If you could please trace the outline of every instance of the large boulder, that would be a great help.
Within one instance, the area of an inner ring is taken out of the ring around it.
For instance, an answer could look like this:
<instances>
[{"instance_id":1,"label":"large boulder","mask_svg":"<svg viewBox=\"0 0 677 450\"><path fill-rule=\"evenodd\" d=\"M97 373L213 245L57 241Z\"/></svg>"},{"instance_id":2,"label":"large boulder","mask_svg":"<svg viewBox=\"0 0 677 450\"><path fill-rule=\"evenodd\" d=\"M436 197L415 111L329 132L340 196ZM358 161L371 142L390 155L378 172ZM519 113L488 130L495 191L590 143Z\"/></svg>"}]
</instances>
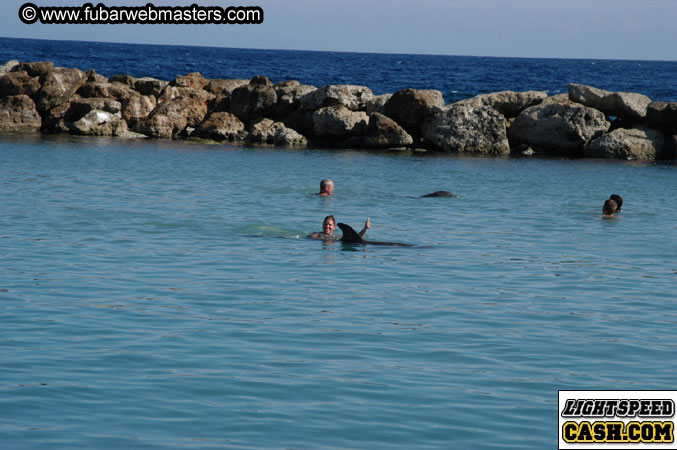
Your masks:
<instances>
[{"instance_id":1,"label":"large boulder","mask_svg":"<svg viewBox=\"0 0 677 450\"><path fill-rule=\"evenodd\" d=\"M584 85L576 84L570 84L568 90L571 101L582 104L589 107L600 110L608 116L614 116L629 120L638 121L644 118L647 113L647 106L651 103L651 99L644 95L636 93L620 92L611 92Z\"/></svg>"},{"instance_id":2,"label":"large boulder","mask_svg":"<svg viewBox=\"0 0 677 450\"><path fill-rule=\"evenodd\" d=\"M284 128L284 124L281 122L275 122L270 119L264 118L252 124L250 128L249 140L253 142L268 143L273 143L274 141L275 135L278 130Z\"/></svg>"},{"instance_id":3,"label":"large boulder","mask_svg":"<svg viewBox=\"0 0 677 450\"><path fill-rule=\"evenodd\" d=\"M36 105L39 111L46 111L67 102L85 82L87 77L85 73L78 69L73 69L61 67L56 67L41 77L41 88L36 95Z\"/></svg>"},{"instance_id":4,"label":"large boulder","mask_svg":"<svg viewBox=\"0 0 677 450\"><path fill-rule=\"evenodd\" d=\"M227 112L213 112L199 125L192 135L207 139L220 140L233 140L242 139L246 136L245 125L234 115Z\"/></svg>"},{"instance_id":5,"label":"large boulder","mask_svg":"<svg viewBox=\"0 0 677 450\"><path fill-rule=\"evenodd\" d=\"M204 88L207 91L217 96L222 95L230 95L232 91L239 87L244 86L249 84L250 80L244 79L210 79L208 83Z\"/></svg>"},{"instance_id":6,"label":"large boulder","mask_svg":"<svg viewBox=\"0 0 677 450\"><path fill-rule=\"evenodd\" d=\"M401 125L410 133L416 135L420 134L419 127L422 121L439 111L444 105L444 99L440 90L429 90L406 89L395 92L385 105L385 114L395 120Z\"/></svg>"},{"instance_id":7,"label":"large boulder","mask_svg":"<svg viewBox=\"0 0 677 450\"><path fill-rule=\"evenodd\" d=\"M82 117L94 110L98 110L114 114L120 113L121 109L121 103L115 100L106 98L79 98L70 102L70 109L73 114L73 117L78 118Z\"/></svg>"},{"instance_id":8,"label":"large boulder","mask_svg":"<svg viewBox=\"0 0 677 450\"><path fill-rule=\"evenodd\" d=\"M305 147L308 142L306 138L295 130L287 127L284 127L277 130L274 137L274 144L279 146L296 147Z\"/></svg>"},{"instance_id":9,"label":"large boulder","mask_svg":"<svg viewBox=\"0 0 677 450\"><path fill-rule=\"evenodd\" d=\"M457 105L465 105L473 107L486 106L492 107L502 114L507 118L511 118L515 117L522 111L528 107L542 102L547 96L546 92L532 90L523 92L508 91L504 91L487 94L483 94L454 103Z\"/></svg>"},{"instance_id":10,"label":"large boulder","mask_svg":"<svg viewBox=\"0 0 677 450\"><path fill-rule=\"evenodd\" d=\"M71 107L72 103L83 99L77 94L75 94L69 101L61 105L59 105L47 111L42 113L42 131L52 133L66 133L71 131L73 121L74 122L82 116L77 117Z\"/></svg>"},{"instance_id":11,"label":"large boulder","mask_svg":"<svg viewBox=\"0 0 677 450\"><path fill-rule=\"evenodd\" d=\"M295 130L287 127L282 122L275 122L270 119L265 118L253 124L250 128L250 133L248 139L253 142L273 144L280 146L285 146L302 147L307 145L307 139Z\"/></svg>"},{"instance_id":12,"label":"large boulder","mask_svg":"<svg viewBox=\"0 0 677 450\"><path fill-rule=\"evenodd\" d=\"M239 87L232 92L228 107L228 112L234 114L242 120L249 122L266 116L270 114L274 108L277 102L277 95L273 86L267 78L258 76L253 78L248 85Z\"/></svg>"},{"instance_id":13,"label":"large boulder","mask_svg":"<svg viewBox=\"0 0 677 450\"><path fill-rule=\"evenodd\" d=\"M677 102L651 102L647 108L647 114L646 121L649 127L663 130L672 134L677 132Z\"/></svg>"},{"instance_id":14,"label":"large boulder","mask_svg":"<svg viewBox=\"0 0 677 450\"><path fill-rule=\"evenodd\" d=\"M127 85L122 83L116 82L112 82L108 88L109 97L114 99L122 103L129 98L134 96L139 95L139 93Z\"/></svg>"},{"instance_id":15,"label":"large boulder","mask_svg":"<svg viewBox=\"0 0 677 450\"><path fill-rule=\"evenodd\" d=\"M380 113L376 112L370 116L365 138L365 145L376 148L389 148L409 146L413 143L413 138L400 126L392 119Z\"/></svg>"},{"instance_id":16,"label":"large boulder","mask_svg":"<svg viewBox=\"0 0 677 450\"><path fill-rule=\"evenodd\" d=\"M150 77L143 77L135 80L133 88L135 90L143 95L148 95L159 96L160 94L169 83L166 81L157 79Z\"/></svg>"},{"instance_id":17,"label":"large boulder","mask_svg":"<svg viewBox=\"0 0 677 450\"><path fill-rule=\"evenodd\" d=\"M0 97L3 97L13 95L27 95L31 97L39 90L41 86L39 81L39 77L33 77L24 71L18 71L14 72L10 72L0 76Z\"/></svg>"},{"instance_id":18,"label":"large boulder","mask_svg":"<svg viewBox=\"0 0 677 450\"><path fill-rule=\"evenodd\" d=\"M474 108L469 106L452 104L441 109L438 113L424 121L421 127L424 139L438 149L448 151L467 153L494 154L509 154L510 148L506 133L506 118L493 108L485 106Z\"/></svg>"},{"instance_id":19,"label":"large boulder","mask_svg":"<svg viewBox=\"0 0 677 450\"><path fill-rule=\"evenodd\" d=\"M527 108L517 117L508 130L512 145L523 144L539 147L549 153L560 154L571 156L582 156L585 148L590 141L600 136L608 130L610 125L601 111L581 105L552 103L554 104L538 105Z\"/></svg>"},{"instance_id":20,"label":"large boulder","mask_svg":"<svg viewBox=\"0 0 677 450\"><path fill-rule=\"evenodd\" d=\"M203 89L197 89L189 87L167 85L157 98L158 104L173 100L180 97L189 97L205 103L213 101L215 99L215 95Z\"/></svg>"},{"instance_id":21,"label":"large boulder","mask_svg":"<svg viewBox=\"0 0 677 450\"><path fill-rule=\"evenodd\" d=\"M53 108L43 114L42 129L47 132L58 133L72 132L79 134L110 135L105 133L90 133L87 129L92 126L86 121L74 129L74 123L88 114L93 111L100 111L115 115L119 115L121 106L119 102L113 99L107 98L83 98L76 93L68 102ZM95 118L90 118L90 122L95 121Z\"/></svg>"},{"instance_id":22,"label":"large boulder","mask_svg":"<svg viewBox=\"0 0 677 450\"><path fill-rule=\"evenodd\" d=\"M288 81L283 81L273 86L277 95L277 104L275 108L274 115L276 117L282 117L290 114L299 108L300 108L300 98L318 90L313 86L302 84L295 80L290 80Z\"/></svg>"},{"instance_id":23,"label":"large boulder","mask_svg":"<svg viewBox=\"0 0 677 450\"><path fill-rule=\"evenodd\" d=\"M73 123L71 129L73 133L77 134L93 136L111 136L120 134L124 134L127 130L127 125L121 118L120 112L114 113L94 109L90 111L85 115Z\"/></svg>"},{"instance_id":24,"label":"large boulder","mask_svg":"<svg viewBox=\"0 0 677 450\"><path fill-rule=\"evenodd\" d=\"M33 100L26 95L17 95L0 98L0 131L5 132L36 132L40 130L42 121L35 104Z\"/></svg>"},{"instance_id":25,"label":"large boulder","mask_svg":"<svg viewBox=\"0 0 677 450\"><path fill-rule=\"evenodd\" d=\"M197 100L186 97L180 97L180 98L164 103L159 106L145 119L139 122L134 130L150 137L159 138L170 138L180 133L188 127L194 127L201 123L207 112L207 108L205 104Z\"/></svg>"},{"instance_id":26,"label":"large boulder","mask_svg":"<svg viewBox=\"0 0 677 450\"><path fill-rule=\"evenodd\" d=\"M316 136L321 137L331 136L338 137L342 137L362 135L366 132L368 117L366 113L353 111L342 105L319 108L313 114L313 120L314 132Z\"/></svg>"},{"instance_id":27,"label":"large boulder","mask_svg":"<svg viewBox=\"0 0 677 450\"><path fill-rule=\"evenodd\" d=\"M137 94L129 97L122 102L121 109L122 118L132 127L133 127L141 120L145 118L154 110L157 105L157 99L153 96L145 96Z\"/></svg>"},{"instance_id":28,"label":"large boulder","mask_svg":"<svg viewBox=\"0 0 677 450\"><path fill-rule=\"evenodd\" d=\"M570 105L575 103L570 100L568 93L560 93L562 94L557 94L549 96L544 99L539 103L540 105L555 104L568 104Z\"/></svg>"},{"instance_id":29,"label":"large boulder","mask_svg":"<svg viewBox=\"0 0 677 450\"><path fill-rule=\"evenodd\" d=\"M111 83L116 82L124 84L130 87L130 88L134 88L135 82L138 79L130 75L124 74L118 74L110 77L109 77L108 81Z\"/></svg>"},{"instance_id":30,"label":"large boulder","mask_svg":"<svg viewBox=\"0 0 677 450\"><path fill-rule=\"evenodd\" d=\"M658 154L662 151L664 144L664 138L663 133L655 130L649 129L643 126L638 126L631 129L617 129L594 140L585 148L585 157L636 160L654 160Z\"/></svg>"},{"instance_id":31,"label":"large boulder","mask_svg":"<svg viewBox=\"0 0 677 450\"><path fill-rule=\"evenodd\" d=\"M210 83L198 72L193 72L189 74L184 76L178 76L168 84L171 86L184 87L195 89L203 89Z\"/></svg>"},{"instance_id":32,"label":"large boulder","mask_svg":"<svg viewBox=\"0 0 677 450\"><path fill-rule=\"evenodd\" d=\"M367 102L373 98L372 90L364 86L348 85L328 85L316 90L314 90L300 97L300 107L307 110L315 110L322 107L331 106L342 105L353 111L365 111Z\"/></svg>"},{"instance_id":33,"label":"large boulder","mask_svg":"<svg viewBox=\"0 0 677 450\"><path fill-rule=\"evenodd\" d=\"M385 105L389 101L393 94L384 94L372 97L373 98L367 101L366 108L366 114L370 115L376 112L383 114L385 114Z\"/></svg>"},{"instance_id":34,"label":"large boulder","mask_svg":"<svg viewBox=\"0 0 677 450\"><path fill-rule=\"evenodd\" d=\"M80 96L88 98L110 98L111 94L110 90L112 85L108 82L86 82L77 92Z\"/></svg>"},{"instance_id":35,"label":"large boulder","mask_svg":"<svg viewBox=\"0 0 677 450\"><path fill-rule=\"evenodd\" d=\"M10 71L23 71L27 72L30 76L35 77L42 77L46 75L54 69L54 63L50 61L43 61L39 62L27 62L18 64L13 67Z\"/></svg>"}]
</instances>

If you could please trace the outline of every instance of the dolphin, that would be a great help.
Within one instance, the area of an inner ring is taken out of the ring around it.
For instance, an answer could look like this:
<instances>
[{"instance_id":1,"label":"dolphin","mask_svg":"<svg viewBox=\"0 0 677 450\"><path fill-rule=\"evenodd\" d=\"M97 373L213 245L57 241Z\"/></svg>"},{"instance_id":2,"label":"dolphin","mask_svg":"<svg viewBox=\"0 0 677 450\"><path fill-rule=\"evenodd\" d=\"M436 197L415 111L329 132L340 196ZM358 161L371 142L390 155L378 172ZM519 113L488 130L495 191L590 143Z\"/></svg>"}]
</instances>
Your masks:
<instances>
[{"instance_id":1,"label":"dolphin","mask_svg":"<svg viewBox=\"0 0 677 450\"><path fill-rule=\"evenodd\" d=\"M337 226L342 230L343 234L342 238L340 240L345 243L362 244L376 245L387 246L394 246L411 247L414 245L411 244L392 242L368 241L364 240L353 228L346 224L342 223L338 223Z\"/></svg>"},{"instance_id":2,"label":"dolphin","mask_svg":"<svg viewBox=\"0 0 677 450\"><path fill-rule=\"evenodd\" d=\"M424 195L420 196L423 198L434 197L451 197L455 198L459 197L459 195L452 193L448 191L438 191Z\"/></svg>"}]
</instances>

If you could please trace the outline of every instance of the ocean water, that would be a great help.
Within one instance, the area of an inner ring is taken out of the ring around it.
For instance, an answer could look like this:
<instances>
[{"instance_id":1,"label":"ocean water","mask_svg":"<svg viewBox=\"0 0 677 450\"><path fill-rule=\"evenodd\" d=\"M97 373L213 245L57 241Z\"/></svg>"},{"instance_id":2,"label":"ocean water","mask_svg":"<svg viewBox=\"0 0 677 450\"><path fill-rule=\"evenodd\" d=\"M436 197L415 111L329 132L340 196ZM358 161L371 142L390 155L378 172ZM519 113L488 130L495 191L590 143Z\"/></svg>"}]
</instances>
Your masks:
<instances>
[{"instance_id":1,"label":"ocean water","mask_svg":"<svg viewBox=\"0 0 677 450\"><path fill-rule=\"evenodd\" d=\"M164 141L144 142L72 137L4 138L0 142L0 253L0 432L3 448L116 449L120 448L429 449L554 448L557 437L557 391L563 389L673 389L677 370L677 258L677 213L669 194L677 189L676 165L585 160L485 158L349 151L291 150ZM369 239L410 243L415 247L358 246L306 239L328 213L357 228L370 216ZM624 195L623 212L614 219L601 218L601 205L611 192ZM326 199L312 195L325 176L336 180L335 196ZM461 198L418 198L439 188L456 192Z\"/></svg>"},{"instance_id":2,"label":"ocean water","mask_svg":"<svg viewBox=\"0 0 677 450\"><path fill-rule=\"evenodd\" d=\"M181 141L133 141L61 136L0 136L0 447L11 449L227 448L240 449L553 449L557 438L557 390L578 389L673 389L677 370L677 247L677 214L671 194L677 189L675 164L587 160L465 157L450 155L193 144ZM57 65L167 79L196 70L208 77L246 77L263 73L275 81L292 78L309 84L352 83L370 86L376 94L408 87L441 89L448 101L480 93L507 89L564 92L569 81L615 90L642 92L657 100L676 100L675 62L558 60L270 51L0 39L0 60L53 60ZM368 216L372 223L367 239L412 243L414 247L357 246L306 239L328 213L358 229ZM613 192L625 197L623 212L611 220L600 217L602 203ZM330 177L337 183L332 198L315 197L320 179ZM418 198L435 190L452 190L461 198Z\"/></svg>"},{"instance_id":3,"label":"ocean water","mask_svg":"<svg viewBox=\"0 0 677 450\"><path fill-rule=\"evenodd\" d=\"M677 69L677 61L640 61L573 59L554 59L418 55L243 49L146 45L0 38L0 64L11 59L22 61L52 60L57 65L85 70L92 68L106 76L123 73L139 77L149 76L170 80L177 76L197 71L209 78L250 78L255 75L265 75L275 82L292 79L319 87L329 84L356 84L370 87L375 94L391 93L404 88L439 89L448 103L479 94L507 90L541 90L551 94L566 93L569 83L585 84L608 90L642 93L657 101L677 101L677 84L673 81Z\"/></svg>"}]
</instances>

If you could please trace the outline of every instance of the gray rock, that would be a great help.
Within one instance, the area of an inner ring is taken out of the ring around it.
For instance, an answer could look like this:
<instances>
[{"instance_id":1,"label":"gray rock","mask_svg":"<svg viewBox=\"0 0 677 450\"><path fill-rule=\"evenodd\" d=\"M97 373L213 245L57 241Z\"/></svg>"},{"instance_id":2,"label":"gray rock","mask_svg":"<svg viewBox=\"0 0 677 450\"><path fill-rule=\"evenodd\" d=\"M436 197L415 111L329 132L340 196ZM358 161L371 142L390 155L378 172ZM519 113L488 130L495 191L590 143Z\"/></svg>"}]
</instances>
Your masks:
<instances>
[{"instance_id":1,"label":"gray rock","mask_svg":"<svg viewBox=\"0 0 677 450\"><path fill-rule=\"evenodd\" d=\"M129 86L130 88L134 88L135 82L138 79L130 75L122 74L118 74L120 75L114 75L112 76L107 80L111 83L117 82Z\"/></svg>"},{"instance_id":2,"label":"gray rock","mask_svg":"<svg viewBox=\"0 0 677 450\"><path fill-rule=\"evenodd\" d=\"M299 81L291 80L279 83L274 86L275 91L277 95L277 104L275 108L274 115L276 117L282 117L290 114L299 108L300 108L300 98L318 90L316 87L299 83Z\"/></svg>"},{"instance_id":3,"label":"gray rock","mask_svg":"<svg viewBox=\"0 0 677 450\"><path fill-rule=\"evenodd\" d=\"M46 111L67 102L86 81L86 74L82 71L78 69L72 69L61 67L56 67L41 77L41 88L36 95L36 105L39 111Z\"/></svg>"},{"instance_id":4,"label":"gray rock","mask_svg":"<svg viewBox=\"0 0 677 450\"><path fill-rule=\"evenodd\" d=\"M273 84L267 77L259 75L254 75L256 76L253 76L249 83L249 85L256 86L260 86L273 87Z\"/></svg>"},{"instance_id":5,"label":"gray rock","mask_svg":"<svg viewBox=\"0 0 677 450\"><path fill-rule=\"evenodd\" d=\"M41 87L38 77L31 77L26 71L17 71L15 72L10 72L0 76L0 97L3 97L13 95L27 95L31 98Z\"/></svg>"},{"instance_id":6,"label":"gray rock","mask_svg":"<svg viewBox=\"0 0 677 450\"><path fill-rule=\"evenodd\" d=\"M664 144L664 138L661 132L640 126L630 129L617 129L594 140L585 148L585 157L636 160L652 160L656 159L656 155L660 153Z\"/></svg>"},{"instance_id":7,"label":"gray rock","mask_svg":"<svg viewBox=\"0 0 677 450\"><path fill-rule=\"evenodd\" d=\"M89 83L94 83L98 82L100 83L104 83L108 82L107 78L103 76L96 73L96 72L93 68L86 72L87 79L86 82Z\"/></svg>"},{"instance_id":8,"label":"gray rock","mask_svg":"<svg viewBox=\"0 0 677 450\"><path fill-rule=\"evenodd\" d=\"M388 148L409 146L413 144L413 138L401 127L393 120L382 114L376 112L370 116L365 138L365 145L377 148Z\"/></svg>"},{"instance_id":9,"label":"gray rock","mask_svg":"<svg viewBox=\"0 0 677 450\"><path fill-rule=\"evenodd\" d=\"M157 97L158 104L173 100L180 97L188 97L205 103L213 101L215 98L214 94L210 93L203 89L196 89L188 87L175 86L167 85Z\"/></svg>"},{"instance_id":10,"label":"gray rock","mask_svg":"<svg viewBox=\"0 0 677 450\"><path fill-rule=\"evenodd\" d=\"M320 137L325 136L344 137L362 135L366 132L368 117L366 113L353 111L342 105L319 108L313 114L313 123L315 135Z\"/></svg>"},{"instance_id":11,"label":"gray rock","mask_svg":"<svg viewBox=\"0 0 677 450\"><path fill-rule=\"evenodd\" d=\"M271 83L260 79L266 77L254 77L249 85L239 87L232 92L227 110L242 120L249 122L269 115L274 108L277 102L277 95Z\"/></svg>"},{"instance_id":12,"label":"gray rock","mask_svg":"<svg viewBox=\"0 0 677 450\"><path fill-rule=\"evenodd\" d=\"M71 103L78 101L82 99L78 94L75 94L69 101L61 105L57 106L42 114L42 130L52 133L69 133L72 127L72 123L81 117L75 117L76 115L71 108Z\"/></svg>"},{"instance_id":13,"label":"gray rock","mask_svg":"<svg viewBox=\"0 0 677 450\"><path fill-rule=\"evenodd\" d=\"M595 109L580 105L572 104L554 104L538 105L527 108L517 117L508 130L512 145L525 144L541 148L549 153L573 156L581 156L585 148L590 141L600 136L609 129L610 124L605 118L603 113Z\"/></svg>"},{"instance_id":14,"label":"gray rock","mask_svg":"<svg viewBox=\"0 0 677 450\"><path fill-rule=\"evenodd\" d=\"M606 91L592 87L578 84L570 84L568 90L571 101L582 104L589 107L597 109L609 116L613 116L635 121L643 119L647 113L647 106L651 103L651 99L644 95L636 93Z\"/></svg>"},{"instance_id":15,"label":"gray rock","mask_svg":"<svg viewBox=\"0 0 677 450\"><path fill-rule=\"evenodd\" d=\"M111 89L111 83L105 82L87 82L76 92L81 96L87 98L111 98L110 87Z\"/></svg>"},{"instance_id":16,"label":"gray rock","mask_svg":"<svg viewBox=\"0 0 677 450\"><path fill-rule=\"evenodd\" d=\"M276 131L274 139L274 144L279 146L296 147L303 147L307 146L308 142L306 138L295 130L290 128L284 127Z\"/></svg>"},{"instance_id":17,"label":"gray rock","mask_svg":"<svg viewBox=\"0 0 677 450\"><path fill-rule=\"evenodd\" d=\"M127 130L127 125L121 118L120 112L114 113L98 110L91 110L84 116L73 123L72 127L72 131L77 134L93 136L114 136L116 132L123 133Z\"/></svg>"},{"instance_id":18,"label":"gray rock","mask_svg":"<svg viewBox=\"0 0 677 450\"><path fill-rule=\"evenodd\" d=\"M209 92L217 96L222 95L230 95L232 91L239 87L244 86L249 84L249 80L245 79L211 79L208 83L204 89Z\"/></svg>"},{"instance_id":19,"label":"gray rock","mask_svg":"<svg viewBox=\"0 0 677 450\"><path fill-rule=\"evenodd\" d=\"M250 129L249 140L262 143L273 143L278 130L285 128L284 124L280 122L275 122L270 119L264 118L251 125Z\"/></svg>"},{"instance_id":20,"label":"gray rock","mask_svg":"<svg viewBox=\"0 0 677 450\"><path fill-rule=\"evenodd\" d=\"M385 114L395 120L401 125L410 133L415 135L420 133L419 126L422 121L439 111L444 105L444 100L441 92L437 90L427 90L406 89L395 92L385 105Z\"/></svg>"},{"instance_id":21,"label":"gray rock","mask_svg":"<svg viewBox=\"0 0 677 450\"><path fill-rule=\"evenodd\" d=\"M122 102L121 109L122 118L126 121L133 127L141 120L145 118L154 110L157 105L157 101L155 97L151 96L143 96L138 94L129 97Z\"/></svg>"},{"instance_id":22,"label":"gray rock","mask_svg":"<svg viewBox=\"0 0 677 450\"><path fill-rule=\"evenodd\" d=\"M492 107L502 114L507 118L511 118L515 117L522 111L528 107L541 103L547 97L547 93L540 91L532 91L523 92L505 91L487 94L483 94L454 103L457 105L465 105L473 107L486 106Z\"/></svg>"},{"instance_id":23,"label":"gray rock","mask_svg":"<svg viewBox=\"0 0 677 450\"><path fill-rule=\"evenodd\" d=\"M233 140L242 139L246 136L245 125L234 115L227 112L213 112L201 123L193 133L194 136L216 140Z\"/></svg>"},{"instance_id":24,"label":"gray rock","mask_svg":"<svg viewBox=\"0 0 677 450\"><path fill-rule=\"evenodd\" d=\"M677 132L677 102L651 102L647 108L647 114L646 121L649 127L664 130L672 134Z\"/></svg>"},{"instance_id":25,"label":"gray rock","mask_svg":"<svg viewBox=\"0 0 677 450\"><path fill-rule=\"evenodd\" d=\"M541 101L540 105L557 104L568 104L570 105L576 103L569 100L569 93L563 93L561 94L557 94L547 97Z\"/></svg>"},{"instance_id":26,"label":"gray rock","mask_svg":"<svg viewBox=\"0 0 677 450\"><path fill-rule=\"evenodd\" d=\"M128 139L144 139L148 137L143 134L131 131L132 130L127 129L122 125L114 131L114 136L121 138Z\"/></svg>"},{"instance_id":27,"label":"gray rock","mask_svg":"<svg viewBox=\"0 0 677 450\"><path fill-rule=\"evenodd\" d=\"M182 132L187 127L195 127L202 122L207 112L206 104L187 97L179 97L181 98L166 102L157 107L146 119L139 121L134 130L148 136L158 138L170 138Z\"/></svg>"},{"instance_id":28,"label":"gray rock","mask_svg":"<svg viewBox=\"0 0 677 450\"><path fill-rule=\"evenodd\" d=\"M168 84L171 86L184 87L195 89L203 89L210 83L198 72L193 72L189 74L184 76L178 76Z\"/></svg>"},{"instance_id":29,"label":"gray rock","mask_svg":"<svg viewBox=\"0 0 677 450\"><path fill-rule=\"evenodd\" d=\"M54 70L54 63L50 61L43 61L41 62L27 62L18 64L11 69L11 71L23 71L27 72L30 76L35 77L42 77L46 75L50 72Z\"/></svg>"},{"instance_id":30,"label":"gray rock","mask_svg":"<svg viewBox=\"0 0 677 450\"><path fill-rule=\"evenodd\" d=\"M2 74L6 73L10 71L16 66L19 64L19 60L10 60L3 64L0 68L0 74Z\"/></svg>"},{"instance_id":31,"label":"gray rock","mask_svg":"<svg viewBox=\"0 0 677 450\"><path fill-rule=\"evenodd\" d=\"M506 134L506 122L505 117L492 108L484 106L475 108L462 105L451 105L444 108L438 113L424 121L421 127L424 138L438 149L455 152L489 154L509 154L510 148Z\"/></svg>"},{"instance_id":32,"label":"gray rock","mask_svg":"<svg viewBox=\"0 0 677 450\"><path fill-rule=\"evenodd\" d=\"M145 77L143 78L138 78L134 83L134 89L143 95L148 95L159 96L160 94L169 83L165 81L149 77Z\"/></svg>"},{"instance_id":33,"label":"gray rock","mask_svg":"<svg viewBox=\"0 0 677 450\"><path fill-rule=\"evenodd\" d=\"M72 113L72 117L76 120L88 114L89 112L97 110L113 114L118 114L121 110L121 103L115 100L106 98L82 98L76 99L70 102L70 112Z\"/></svg>"},{"instance_id":34,"label":"gray rock","mask_svg":"<svg viewBox=\"0 0 677 450\"><path fill-rule=\"evenodd\" d=\"M39 132L42 123L41 118L32 99L26 95L19 95L0 98L0 131L5 132Z\"/></svg>"},{"instance_id":35,"label":"gray rock","mask_svg":"<svg viewBox=\"0 0 677 450\"><path fill-rule=\"evenodd\" d=\"M376 112L380 113L385 115L385 106L387 102L392 96L394 94L382 94L382 95L372 97L372 99L367 101L366 108L366 112L368 116Z\"/></svg>"},{"instance_id":36,"label":"gray rock","mask_svg":"<svg viewBox=\"0 0 677 450\"><path fill-rule=\"evenodd\" d=\"M364 86L348 85L329 85L316 90L314 90L300 97L300 104L302 109L311 110L315 110L322 107L331 106L342 105L353 111L365 111L367 102L373 98L372 90Z\"/></svg>"},{"instance_id":37,"label":"gray rock","mask_svg":"<svg viewBox=\"0 0 677 450\"><path fill-rule=\"evenodd\" d=\"M77 92L80 96L90 98L110 98L122 103L129 98L140 94L127 85L119 82L94 82L94 83L85 83Z\"/></svg>"}]
</instances>

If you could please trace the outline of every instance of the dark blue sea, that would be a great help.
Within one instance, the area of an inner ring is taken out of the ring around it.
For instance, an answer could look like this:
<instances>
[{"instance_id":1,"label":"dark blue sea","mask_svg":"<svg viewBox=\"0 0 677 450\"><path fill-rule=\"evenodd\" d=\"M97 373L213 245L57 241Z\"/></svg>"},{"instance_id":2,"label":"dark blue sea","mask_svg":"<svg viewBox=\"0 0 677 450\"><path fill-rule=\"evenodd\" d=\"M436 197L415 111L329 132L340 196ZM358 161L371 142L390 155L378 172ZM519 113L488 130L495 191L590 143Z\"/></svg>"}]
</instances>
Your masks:
<instances>
[{"instance_id":1,"label":"dark blue sea","mask_svg":"<svg viewBox=\"0 0 677 450\"><path fill-rule=\"evenodd\" d=\"M448 103L478 94L507 90L541 90L551 95L566 92L569 83L585 84L608 90L642 93L657 101L677 101L677 62L574 59L551 59L450 56L243 49L204 47L170 46L0 38L0 64L10 59L22 61L52 60L57 65L87 70L93 68L102 75L129 74L137 77L148 76L169 80L177 76L197 71L208 78L250 78L255 75L265 75L275 82L292 79L319 87L329 84L355 84L370 87L375 94L391 93L403 88L439 89Z\"/></svg>"},{"instance_id":2,"label":"dark blue sea","mask_svg":"<svg viewBox=\"0 0 677 450\"><path fill-rule=\"evenodd\" d=\"M50 135L0 136L0 449L118 450L122 449L537 450L558 448L558 390L675 390L677 367L677 214L677 167L674 163L489 157L196 143L179 140L136 140ZM368 85L378 94L408 87L442 89L448 100L501 89L563 91L572 80L608 89L642 92L656 99L675 100L675 62L552 60L250 50L0 39L0 60L51 60L63 66L168 79L196 70L208 77L248 77L263 73L273 80L296 79L309 84L350 83ZM367 239L408 243L414 247L364 246L306 239L329 213L358 229L370 217ZM623 212L611 218L601 216L602 203L612 192L624 196ZM335 180L333 197L313 196L322 178ZM456 192L459 198L419 198L438 189Z\"/></svg>"}]
</instances>

